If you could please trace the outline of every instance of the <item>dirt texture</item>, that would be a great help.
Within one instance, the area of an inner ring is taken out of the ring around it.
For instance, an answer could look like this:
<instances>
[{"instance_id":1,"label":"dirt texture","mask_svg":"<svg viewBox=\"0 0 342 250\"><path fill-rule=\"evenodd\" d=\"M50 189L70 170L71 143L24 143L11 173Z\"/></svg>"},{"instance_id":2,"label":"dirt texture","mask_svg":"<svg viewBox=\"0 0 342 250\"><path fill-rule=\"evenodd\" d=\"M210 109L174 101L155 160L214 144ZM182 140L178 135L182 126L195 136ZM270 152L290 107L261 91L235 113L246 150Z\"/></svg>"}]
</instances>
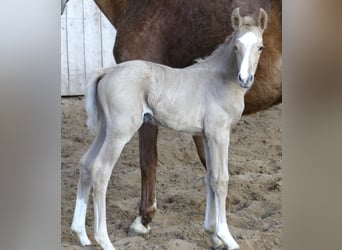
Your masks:
<instances>
[{"instance_id":1,"label":"dirt texture","mask_svg":"<svg viewBox=\"0 0 342 250\"><path fill-rule=\"evenodd\" d=\"M157 202L158 210L151 224L151 231L148 235L129 237L127 234L129 226L137 214L140 200L140 176L138 142L137 133L126 146L113 171L107 193L107 220L109 236L117 250L132 250L141 249L164 250L210 249L209 241L203 228L206 200L205 171L200 162L191 135L160 128L158 143ZM228 223L232 234L239 244L241 249L250 250L260 250L265 249L274 250L281 249L282 218L281 211L281 193L282 187L281 164L282 151L281 142L281 104L261 112L243 117L232 131L229 155L229 194L230 204L227 210ZM82 248L77 238L70 229L75 202L79 172L79 160L88 148L94 137L86 127L86 116L83 97L62 98L62 142L61 155L62 159L61 174L62 186L61 209L61 234L63 250L100 249L93 238L93 209L91 195L86 222L88 235L94 245Z\"/></svg>"}]
</instances>

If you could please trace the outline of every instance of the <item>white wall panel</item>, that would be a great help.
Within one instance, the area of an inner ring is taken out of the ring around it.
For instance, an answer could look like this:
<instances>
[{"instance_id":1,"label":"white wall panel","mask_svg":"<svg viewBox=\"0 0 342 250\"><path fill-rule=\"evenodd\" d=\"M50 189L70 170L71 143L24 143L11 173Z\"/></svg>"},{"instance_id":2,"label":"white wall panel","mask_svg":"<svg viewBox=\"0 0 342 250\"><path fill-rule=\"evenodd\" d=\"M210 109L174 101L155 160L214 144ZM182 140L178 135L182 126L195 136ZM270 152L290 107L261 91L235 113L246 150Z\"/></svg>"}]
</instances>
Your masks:
<instances>
[{"instance_id":1,"label":"white wall panel","mask_svg":"<svg viewBox=\"0 0 342 250\"><path fill-rule=\"evenodd\" d=\"M93 0L73 0L68 2L67 6L64 13L61 17L61 85L62 95L83 95L84 93L86 82L89 76L99 71L103 68L113 66L115 63L112 52L115 39L116 31L106 18L98 8Z\"/></svg>"}]
</instances>

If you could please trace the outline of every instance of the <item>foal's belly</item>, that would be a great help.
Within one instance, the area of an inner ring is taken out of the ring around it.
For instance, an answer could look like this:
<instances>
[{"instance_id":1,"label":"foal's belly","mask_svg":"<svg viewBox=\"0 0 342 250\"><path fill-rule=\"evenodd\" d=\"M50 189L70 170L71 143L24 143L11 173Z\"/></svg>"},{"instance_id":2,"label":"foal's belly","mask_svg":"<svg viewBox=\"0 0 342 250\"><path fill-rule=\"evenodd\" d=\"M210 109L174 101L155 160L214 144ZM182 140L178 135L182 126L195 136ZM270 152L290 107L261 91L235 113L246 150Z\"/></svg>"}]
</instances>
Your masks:
<instances>
[{"instance_id":1,"label":"foal's belly","mask_svg":"<svg viewBox=\"0 0 342 250\"><path fill-rule=\"evenodd\" d=\"M190 133L195 134L202 133L203 129L203 120L201 116L196 112L190 113L183 110L171 112L167 112L155 110L152 114L145 115L145 121L151 122L157 125L160 125L177 131Z\"/></svg>"},{"instance_id":2,"label":"foal's belly","mask_svg":"<svg viewBox=\"0 0 342 250\"><path fill-rule=\"evenodd\" d=\"M153 118L152 121L156 124L178 131L186 132L194 134L201 133L203 130L203 119L205 108L201 92L198 89L190 88L190 91L180 87L176 84L174 85L168 84L167 88L151 91L146 99L146 103L144 105L144 110L149 110Z\"/></svg>"}]
</instances>

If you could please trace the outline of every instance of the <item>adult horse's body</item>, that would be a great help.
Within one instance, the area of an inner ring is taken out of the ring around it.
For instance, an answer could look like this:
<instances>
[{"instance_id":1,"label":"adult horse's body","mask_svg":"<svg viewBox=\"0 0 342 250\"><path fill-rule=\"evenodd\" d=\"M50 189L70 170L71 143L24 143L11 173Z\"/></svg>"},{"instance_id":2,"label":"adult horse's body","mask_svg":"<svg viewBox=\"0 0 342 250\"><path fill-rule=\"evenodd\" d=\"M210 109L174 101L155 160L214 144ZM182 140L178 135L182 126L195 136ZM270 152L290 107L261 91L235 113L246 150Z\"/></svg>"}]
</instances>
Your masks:
<instances>
[{"instance_id":1,"label":"adult horse's body","mask_svg":"<svg viewBox=\"0 0 342 250\"><path fill-rule=\"evenodd\" d=\"M255 77L255 81L252 87L245 97L245 113L252 113L266 108L281 101L281 80L282 44L281 22L282 0L219 0L215 1L197 0L164 1L154 0L135 1L131 0L94 0L98 6L117 30L117 35L114 50L114 55L117 63L135 59L141 59L176 67L184 67L192 64L194 59L206 56L233 31L230 21L230 14L233 8L239 6L242 15L252 15L256 21L259 8L264 8L269 15L269 25L264 34L264 41L265 49L261 57ZM146 123L139 130L140 163L142 180L141 201L139 215L131 226L131 230L141 233L147 233L156 209L155 203L156 197L155 187L156 183L157 151L156 145L158 130L158 126ZM194 136L195 143L202 163L205 164L205 157L202 137Z\"/></svg>"},{"instance_id":2,"label":"adult horse's body","mask_svg":"<svg viewBox=\"0 0 342 250\"><path fill-rule=\"evenodd\" d=\"M117 161L123 148L142 124L151 122L146 120L144 116L149 116L152 121L169 128L179 131L202 135L204 139L207 171L206 179L207 189L207 202L205 215L204 228L208 234L214 247L227 246L230 250L239 248L228 228L226 217L226 200L229 176L228 167L228 148L231 128L240 118L244 108L244 95L254 82L254 76L263 47L262 35L267 25L267 13L261 8L256 27L250 17L241 17L237 7L232 14L232 25L235 31L229 36L221 46L208 57L180 70L163 65L141 60L135 60L116 65L90 83L86 100L88 117L88 126L96 132L96 137L89 149L82 158L76 203L72 225L72 229L78 236L83 245L90 244L85 228L85 221L89 192L92 187L94 206L94 237L104 250L115 250L107 234L106 215L106 191L113 168Z\"/></svg>"}]
</instances>

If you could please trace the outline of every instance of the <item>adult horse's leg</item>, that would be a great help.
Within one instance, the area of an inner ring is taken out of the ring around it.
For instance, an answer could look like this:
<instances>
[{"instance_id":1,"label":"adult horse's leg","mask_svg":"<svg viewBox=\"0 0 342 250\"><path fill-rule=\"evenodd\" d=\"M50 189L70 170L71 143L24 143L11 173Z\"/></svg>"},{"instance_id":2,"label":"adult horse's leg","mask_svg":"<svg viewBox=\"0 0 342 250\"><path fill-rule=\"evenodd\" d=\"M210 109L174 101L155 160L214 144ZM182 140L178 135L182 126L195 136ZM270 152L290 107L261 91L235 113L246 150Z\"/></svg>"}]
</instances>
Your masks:
<instances>
[{"instance_id":1,"label":"adult horse's leg","mask_svg":"<svg viewBox=\"0 0 342 250\"><path fill-rule=\"evenodd\" d=\"M157 143L158 127L148 122L143 124L139 131L139 144L140 156L141 178L141 201L139 210L139 214L131 225L130 227L129 234L133 235L136 233L140 234L144 234L148 233L150 229L149 224L152 220L156 211L157 206L156 203L156 179L157 157Z\"/></svg>"},{"instance_id":2,"label":"adult horse's leg","mask_svg":"<svg viewBox=\"0 0 342 250\"><path fill-rule=\"evenodd\" d=\"M203 141L203 137L199 135L195 135L194 137L193 135L193 138L197 151L199 157L201 162L206 169L206 163L205 150Z\"/></svg>"},{"instance_id":3,"label":"adult horse's leg","mask_svg":"<svg viewBox=\"0 0 342 250\"><path fill-rule=\"evenodd\" d=\"M147 234L150 230L149 224L152 220L156 211L156 182L157 160L157 145L158 127L152 124L145 122L139 130L139 151L141 174L141 198L140 202L139 213L129 228L129 235L142 234ZM153 22L154 28L146 28L146 30L150 29L158 32L155 35L153 32L148 36L143 36L144 32L137 32L144 29L145 25L150 25L151 23L140 22L139 19L135 19L136 23L132 19L132 23L126 22L124 30L118 30L114 49L114 54L115 58L118 63L130 60L138 59L150 61L162 64L166 64L164 60L163 45L162 41L159 37L160 35L158 27L158 22ZM126 30L136 30L138 27L138 31L127 33Z\"/></svg>"}]
</instances>

